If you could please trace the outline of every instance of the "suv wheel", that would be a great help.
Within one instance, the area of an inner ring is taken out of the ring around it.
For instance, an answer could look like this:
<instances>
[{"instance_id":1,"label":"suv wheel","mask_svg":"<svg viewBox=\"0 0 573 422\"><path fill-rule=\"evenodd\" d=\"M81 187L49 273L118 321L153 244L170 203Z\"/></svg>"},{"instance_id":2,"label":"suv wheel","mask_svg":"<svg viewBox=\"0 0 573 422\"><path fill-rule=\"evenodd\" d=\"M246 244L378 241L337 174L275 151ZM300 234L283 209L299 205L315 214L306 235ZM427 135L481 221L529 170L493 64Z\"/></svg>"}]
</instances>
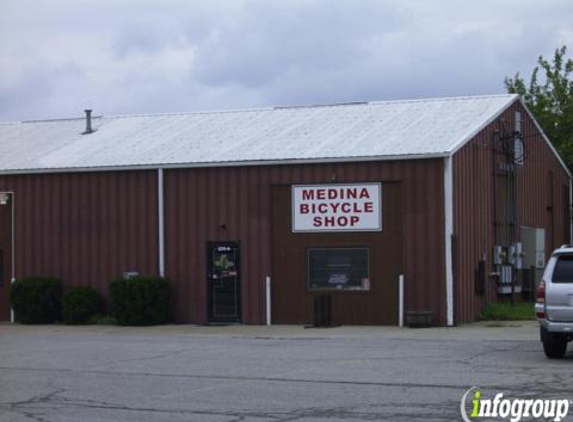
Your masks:
<instances>
[{"instance_id":1,"label":"suv wheel","mask_svg":"<svg viewBox=\"0 0 573 422\"><path fill-rule=\"evenodd\" d=\"M566 338L548 336L548 338L543 341L543 348L545 353L548 358L555 359L563 358L566 352L567 346L567 342Z\"/></svg>"}]
</instances>

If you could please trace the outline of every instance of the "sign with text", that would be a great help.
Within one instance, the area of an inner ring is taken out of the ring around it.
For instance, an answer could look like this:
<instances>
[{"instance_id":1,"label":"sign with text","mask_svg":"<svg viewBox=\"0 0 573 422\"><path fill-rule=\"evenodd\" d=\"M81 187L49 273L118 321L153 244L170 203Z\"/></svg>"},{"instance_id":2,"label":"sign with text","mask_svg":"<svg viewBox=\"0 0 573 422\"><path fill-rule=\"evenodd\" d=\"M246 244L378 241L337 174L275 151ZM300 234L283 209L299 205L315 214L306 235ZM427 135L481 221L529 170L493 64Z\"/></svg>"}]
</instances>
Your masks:
<instances>
[{"instance_id":1,"label":"sign with text","mask_svg":"<svg viewBox=\"0 0 573 422\"><path fill-rule=\"evenodd\" d=\"M382 231L381 183L362 183L357 184L298 185L293 185L291 193L292 211L292 232L320 232L355 231Z\"/></svg>"}]
</instances>

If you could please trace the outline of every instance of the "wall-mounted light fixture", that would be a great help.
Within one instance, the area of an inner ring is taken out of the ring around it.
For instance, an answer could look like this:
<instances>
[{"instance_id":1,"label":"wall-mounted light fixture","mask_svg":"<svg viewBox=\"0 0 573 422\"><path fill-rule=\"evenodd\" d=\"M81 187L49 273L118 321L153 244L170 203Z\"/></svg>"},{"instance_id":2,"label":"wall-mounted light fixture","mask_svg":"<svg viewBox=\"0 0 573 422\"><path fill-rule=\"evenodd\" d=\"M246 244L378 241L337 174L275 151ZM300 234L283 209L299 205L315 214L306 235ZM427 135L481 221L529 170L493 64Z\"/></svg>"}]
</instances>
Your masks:
<instances>
[{"instance_id":1,"label":"wall-mounted light fixture","mask_svg":"<svg viewBox=\"0 0 573 422\"><path fill-rule=\"evenodd\" d=\"M0 193L0 205L7 205L10 197L8 193Z\"/></svg>"}]
</instances>

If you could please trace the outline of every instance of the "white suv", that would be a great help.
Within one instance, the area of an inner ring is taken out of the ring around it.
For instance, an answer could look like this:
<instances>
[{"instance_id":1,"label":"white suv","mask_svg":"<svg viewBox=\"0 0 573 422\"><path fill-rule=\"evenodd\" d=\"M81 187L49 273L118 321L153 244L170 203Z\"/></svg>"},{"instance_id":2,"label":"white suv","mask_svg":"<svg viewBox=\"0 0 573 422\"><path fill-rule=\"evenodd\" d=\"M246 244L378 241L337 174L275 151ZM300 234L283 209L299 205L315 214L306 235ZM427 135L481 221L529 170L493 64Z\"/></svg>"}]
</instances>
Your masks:
<instances>
[{"instance_id":1,"label":"white suv","mask_svg":"<svg viewBox=\"0 0 573 422\"><path fill-rule=\"evenodd\" d=\"M564 245L554 251L545 269L542 280L537 291L537 301L535 307L536 316L540 324L540 335L545 354L549 358L561 358L566 354L567 343L573 339L573 245Z\"/></svg>"}]
</instances>

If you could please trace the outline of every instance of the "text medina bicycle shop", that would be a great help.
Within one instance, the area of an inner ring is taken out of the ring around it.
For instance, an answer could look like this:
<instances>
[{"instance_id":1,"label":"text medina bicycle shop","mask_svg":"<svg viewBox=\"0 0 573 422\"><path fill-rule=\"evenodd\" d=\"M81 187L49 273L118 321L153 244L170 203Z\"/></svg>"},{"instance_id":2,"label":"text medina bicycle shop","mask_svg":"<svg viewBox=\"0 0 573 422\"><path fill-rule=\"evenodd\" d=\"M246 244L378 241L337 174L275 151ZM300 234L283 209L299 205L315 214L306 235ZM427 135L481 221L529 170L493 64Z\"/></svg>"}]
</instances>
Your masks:
<instances>
[{"instance_id":1,"label":"text medina bicycle shop","mask_svg":"<svg viewBox=\"0 0 573 422\"><path fill-rule=\"evenodd\" d=\"M323 230L328 231L342 231L381 230L381 183L365 185L343 185L293 186L291 197L292 201L293 231L298 232Z\"/></svg>"},{"instance_id":2,"label":"text medina bicycle shop","mask_svg":"<svg viewBox=\"0 0 573 422\"><path fill-rule=\"evenodd\" d=\"M570 240L571 177L565 165L517 95L497 95L423 100L358 103L303 107L282 107L235 111L113 117L87 116L76 119L0 123L0 320L10 320L8 295L11 281L30 276L58 277L68 286L91 285L107 297L109 282L125 274L162 275L171 281L175 323L233 322L266 323L268 308L273 323L307 324L313 321L315 296L329 295L333 323L397 325L402 316L423 312L441 326L475 320L482 306L495 300L531 298L550 250ZM403 280L403 302L399 290L399 280Z\"/></svg>"}]
</instances>

